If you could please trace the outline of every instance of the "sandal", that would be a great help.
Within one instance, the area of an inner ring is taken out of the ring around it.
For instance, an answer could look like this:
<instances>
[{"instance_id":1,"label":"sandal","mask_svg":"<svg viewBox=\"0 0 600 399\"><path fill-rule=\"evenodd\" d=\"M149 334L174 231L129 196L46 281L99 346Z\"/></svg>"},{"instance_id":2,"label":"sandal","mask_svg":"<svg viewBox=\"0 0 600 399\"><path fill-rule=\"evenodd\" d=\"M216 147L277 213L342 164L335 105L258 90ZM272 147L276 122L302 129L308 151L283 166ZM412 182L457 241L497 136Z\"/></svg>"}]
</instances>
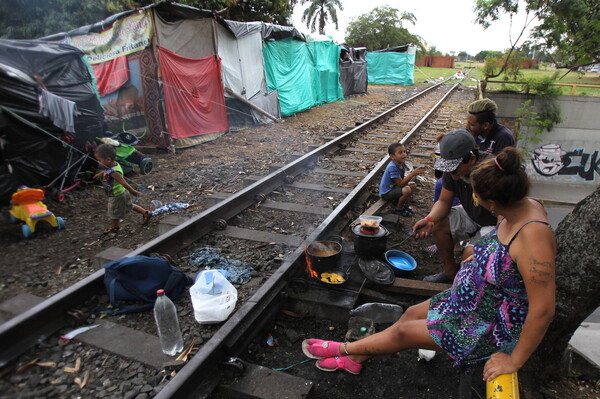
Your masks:
<instances>
[{"instance_id":1,"label":"sandal","mask_svg":"<svg viewBox=\"0 0 600 399\"><path fill-rule=\"evenodd\" d=\"M120 227L111 227L103 231L103 234L118 233L120 229Z\"/></svg>"},{"instance_id":2,"label":"sandal","mask_svg":"<svg viewBox=\"0 0 600 399\"><path fill-rule=\"evenodd\" d=\"M438 254L438 250L437 245L433 244L433 245L428 246L424 248L424 251L432 255Z\"/></svg>"},{"instance_id":3,"label":"sandal","mask_svg":"<svg viewBox=\"0 0 600 399\"><path fill-rule=\"evenodd\" d=\"M316 367L321 370L331 372L331 371L342 370L355 375L360 373L362 369L363 365L352 360L347 356L343 356L341 357L337 357L321 359L316 362Z\"/></svg>"},{"instance_id":4,"label":"sandal","mask_svg":"<svg viewBox=\"0 0 600 399\"><path fill-rule=\"evenodd\" d=\"M302 350L304 354L308 357L312 359L316 359L331 358L341 355L340 350L341 343L333 341L328 341L317 339L307 339L302 342Z\"/></svg>"},{"instance_id":5,"label":"sandal","mask_svg":"<svg viewBox=\"0 0 600 399\"><path fill-rule=\"evenodd\" d=\"M143 215L142 225L146 225L149 221L152 216L152 213L150 211L146 211Z\"/></svg>"},{"instance_id":6,"label":"sandal","mask_svg":"<svg viewBox=\"0 0 600 399\"><path fill-rule=\"evenodd\" d=\"M434 244L424 248L424 251L432 255L438 254L439 252L436 244ZM459 246L455 246L454 251L455 256L459 256L463 253L463 248Z\"/></svg>"}]
</instances>

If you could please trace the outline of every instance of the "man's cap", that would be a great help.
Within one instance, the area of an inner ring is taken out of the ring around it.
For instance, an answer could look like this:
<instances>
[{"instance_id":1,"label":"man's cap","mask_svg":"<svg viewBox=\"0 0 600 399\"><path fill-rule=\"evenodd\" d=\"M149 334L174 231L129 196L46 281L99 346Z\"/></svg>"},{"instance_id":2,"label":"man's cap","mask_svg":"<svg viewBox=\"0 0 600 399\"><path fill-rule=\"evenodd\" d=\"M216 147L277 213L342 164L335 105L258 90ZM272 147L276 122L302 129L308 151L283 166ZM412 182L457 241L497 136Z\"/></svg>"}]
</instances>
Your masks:
<instances>
[{"instance_id":1,"label":"man's cap","mask_svg":"<svg viewBox=\"0 0 600 399\"><path fill-rule=\"evenodd\" d=\"M467 111L470 113L475 114L487 111L491 112L495 114L497 110L497 104L493 101L488 98L483 99L474 101L468 105Z\"/></svg>"},{"instance_id":2,"label":"man's cap","mask_svg":"<svg viewBox=\"0 0 600 399\"><path fill-rule=\"evenodd\" d=\"M476 144L474 138L467 130L461 129L445 134L440 143L440 157L435 160L434 168L443 172L453 172L461 163L464 157L476 148Z\"/></svg>"}]
</instances>

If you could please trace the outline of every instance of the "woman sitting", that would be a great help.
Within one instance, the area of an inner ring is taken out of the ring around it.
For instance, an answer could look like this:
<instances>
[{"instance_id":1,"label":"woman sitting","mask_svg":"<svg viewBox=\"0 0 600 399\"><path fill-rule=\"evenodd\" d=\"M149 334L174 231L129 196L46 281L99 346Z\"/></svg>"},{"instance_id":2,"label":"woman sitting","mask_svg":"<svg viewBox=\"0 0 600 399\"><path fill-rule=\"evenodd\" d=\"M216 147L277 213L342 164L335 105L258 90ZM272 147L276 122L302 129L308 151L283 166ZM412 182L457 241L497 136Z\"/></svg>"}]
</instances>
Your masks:
<instances>
[{"instance_id":1,"label":"woman sitting","mask_svg":"<svg viewBox=\"0 0 600 399\"><path fill-rule=\"evenodd\" d=\"M473 256L466 259L455 278L451 288L420 304L408 308L398 321L385 330L355 342L346 343L309 339L302 343L303 352L310 358L319 359L315 366L324 371L342 370L355 374L360 372L365 361L376 355L390 354L410 348L420 348L446 352L455 361L454 365L467 365L486 359L483 372L483 380L490 380L502 374L510 374L520 369L540 343L553 317L555 309L555 262L556 244L543 206L535 200L526 197L529 187L529 180L521 164L521 156L517 149L508 146L496 157L483 162L471 173L471 179L478 205L503 218L494 229L475 244Z\"/></svg>"}]
</instances>

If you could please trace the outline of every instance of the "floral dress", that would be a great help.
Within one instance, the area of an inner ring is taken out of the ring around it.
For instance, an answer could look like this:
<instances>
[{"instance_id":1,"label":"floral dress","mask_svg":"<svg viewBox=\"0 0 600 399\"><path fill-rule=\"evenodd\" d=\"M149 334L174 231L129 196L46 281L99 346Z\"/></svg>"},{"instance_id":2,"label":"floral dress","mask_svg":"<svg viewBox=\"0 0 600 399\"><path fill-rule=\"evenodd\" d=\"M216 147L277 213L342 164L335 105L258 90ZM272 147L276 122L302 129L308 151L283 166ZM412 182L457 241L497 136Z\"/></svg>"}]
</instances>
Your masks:
<instances>
[{"instance_id":1,"label":"floral dress","mask_svg":"<svg viewBox=\"0 0 600 399\"><path fill-rule=\"evenodd\" d=\"M477 242L474 248L474 258L462 266L454 280L452 287L431 298L427 321L428 331L434 342L450 355L455 361L454 365L468 365L487 358L493 353L500 352L511 353L519 338L528 310L528 300L524 282L515 262L510 258L509 249L511 244L525 225L534 222L547 223L536 219L524 223L506 246L500 243L497 234L499 223L492 231Z\"/></svg>"}]
</instances>

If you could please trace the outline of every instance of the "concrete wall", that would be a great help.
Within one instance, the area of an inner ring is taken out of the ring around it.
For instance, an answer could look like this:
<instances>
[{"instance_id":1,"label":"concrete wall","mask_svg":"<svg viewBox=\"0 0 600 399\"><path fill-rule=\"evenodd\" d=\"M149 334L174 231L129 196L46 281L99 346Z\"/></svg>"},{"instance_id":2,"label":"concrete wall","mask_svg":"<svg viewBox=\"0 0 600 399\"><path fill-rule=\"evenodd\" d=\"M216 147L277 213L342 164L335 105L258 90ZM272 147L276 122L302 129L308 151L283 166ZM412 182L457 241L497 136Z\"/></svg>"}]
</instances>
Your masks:
<instances>
[{"instance_id":1,"label":"concrete wall","mask_svg":"<svg viewBox=\"0 0 600 399\"><path fill-rule=\"evenodd\" d=\"M550 132L544 131L539 137L542 141L535 144L528 140L519 140L517 146L528 153L527 170L534 184L532 195L542 199L571 203L577 203L595 190L600 181L600 97L560 96L557 101L561 111L562 122L554 127ZM498 104L498 120L515 119L516 111L526 99L532 99L537 107L535 96L516 93L488 93L488 96ZM520 131L528 137L533 136L533 128L522 127Z\"/></svg>"}]
</instances>

